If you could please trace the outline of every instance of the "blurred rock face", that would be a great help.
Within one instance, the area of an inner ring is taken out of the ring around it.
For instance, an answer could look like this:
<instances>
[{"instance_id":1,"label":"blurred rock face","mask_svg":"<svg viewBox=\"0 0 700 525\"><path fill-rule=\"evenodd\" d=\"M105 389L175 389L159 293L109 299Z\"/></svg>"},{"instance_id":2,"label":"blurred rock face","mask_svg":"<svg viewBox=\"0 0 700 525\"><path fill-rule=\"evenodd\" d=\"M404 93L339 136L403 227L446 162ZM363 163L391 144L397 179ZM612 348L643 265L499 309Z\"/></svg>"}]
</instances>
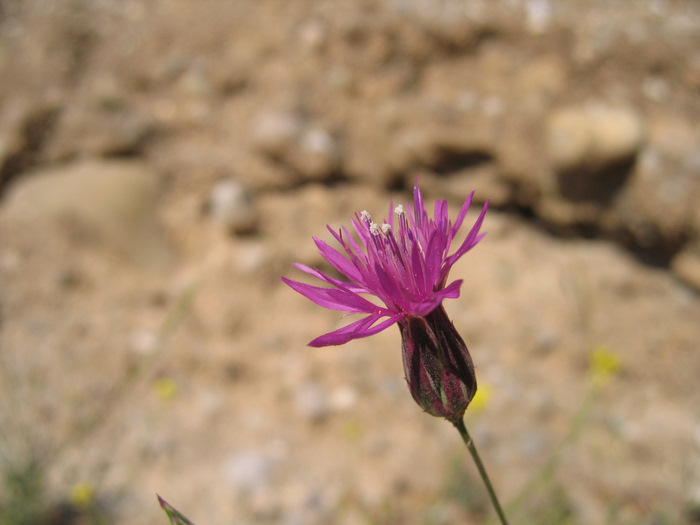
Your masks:
<instances>
[{"instance_id":1,"label":"blurred rock face","mask_svg":"<svg viewBox=\"0 0 700 525\"><path fill-rule=\"evenodd\" d=\"M545 0L488 4L481 2L386 2L359 7L350 14L317 12L315 2L302 2L277 13L273 3L229 6L219 13L184 3L164 14L133 5L126 9L84 2L74 9L59 2L51 15L37 2L6 10L4 26L8 39L0 61L3 77L14 81L0 86L5 108L0 123L0 189L38 165L90 156L144 158L161 173L234 176L249 191L286 190L303 184L366 183L379 190L406 188L419 176L426 190L458 200L475 185L497 206L531 213L557 232L606 236L664 265L687 243L700 243L691 197L700 194L696 148L698 66L694 57L695 18L659 3L622 7L610 5L581 17L575 2L565 2L559 11ZM668 37L669 46L659 46L659 33Z\"/></svg>"},{"instance_id":2,"label":"blurred rock face","mask_svg":"<svg viewBox=\"0 0 700 525\"><path fill-rule=\"evenodd\" d=\"M36 234L58 227L76 245L91 245L112 251L140 265L156 268L168 267L172 262L172 255L157 216L159 192L158 178L144 163L131 161L105 161L95 160L75 163L59 167L39 170L19 180L5 197L2 209L3 220L9 221Z\"/></svg>"}]
</instances>

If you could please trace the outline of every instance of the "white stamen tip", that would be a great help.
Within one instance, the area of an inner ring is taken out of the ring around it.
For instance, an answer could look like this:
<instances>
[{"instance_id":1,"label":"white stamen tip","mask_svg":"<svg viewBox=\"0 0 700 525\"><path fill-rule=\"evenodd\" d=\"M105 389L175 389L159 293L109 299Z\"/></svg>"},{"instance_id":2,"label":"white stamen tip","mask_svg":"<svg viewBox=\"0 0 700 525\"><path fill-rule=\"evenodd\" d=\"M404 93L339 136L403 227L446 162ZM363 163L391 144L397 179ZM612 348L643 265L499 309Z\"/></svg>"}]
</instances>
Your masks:
<instances>
[{"instance_id":1,"label":"white stamen tip","mask_svg":"<svg viewBox=\"0 0 700 525\"><path fill-rule=\"evenodd\" d=\"M369 228L370 232L374 235L380 235L380 231L379 227L376 223L372 222L371 221Z\"/></svg>"},{"instance_id":2,"label":"white stamen tip","mask_svg":"<svg viewBox=\"0 0 700 525\"><path fill-rule=\"evenodd\" d=\"M364 210L360 213L360 217L363 222L369 222L371 221L371 217L369 213L365 210Z\"/></svg>"},{"instance_id":3,"label":"white stamen tip","mask_svg":"<svg viewBox=\"0 0 700 525\"><path fill-rule=\"evenodd\" d=\"M399 204L400 205L396 206L394 211L396 215L400 216L404 214L405 213L403 205Z\"/></svg>"},{"instance_id":4,"label":"white stamen tip","mask_svg":"<svg viewBox=\"0 0 700 525\"><path fill-rule=\"evenodd\" d=\"M383 233L386 235L390 234L391 232L391 227L388 223L384 223L381 228Z\"/></svg>"}]
</instances>

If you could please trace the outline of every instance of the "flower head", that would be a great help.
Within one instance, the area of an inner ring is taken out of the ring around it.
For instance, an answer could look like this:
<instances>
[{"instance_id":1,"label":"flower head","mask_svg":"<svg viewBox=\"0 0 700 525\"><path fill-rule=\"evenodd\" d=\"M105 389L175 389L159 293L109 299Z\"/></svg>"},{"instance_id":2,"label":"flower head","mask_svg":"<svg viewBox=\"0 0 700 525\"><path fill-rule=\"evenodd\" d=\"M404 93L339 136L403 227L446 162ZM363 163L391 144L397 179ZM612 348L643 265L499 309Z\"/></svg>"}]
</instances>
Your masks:
<instances>
[{"instance_id":1,"label":"flower head","mask_svg":"<svg viewBox=\"0 0 700 525\"><path fill-rule=\"evenodd\" d=\"M310 341L311 346L339 345L356 338L370 336L398 322L402 340L402 354L407 383L415 401L429 414L455 422L462 418L477 389L473 363L466 345L447 315L442 304L443 299L458 297L462 280L446 283L453 264L483 237L479 232L489 203L484 205L480 215L460 245L450 254L452 243L462 224L472 201L473 191L464 203L454 224L449 219L446 201L436 201L433 219L428 217L420 190L415 186L413 207L399 205L381 226L374 222L366 211L357 214L351 223L360 241L358 243L345 228L337 232L328 229L344 250L339 251L319 239L314 239L321 255L348 280L335 279L320 271L297 263L298 268L329 285L320 287L282 278L292 288L321 306L350 313L368 314L362 319ZM377 301L371 302L366 296L373 296Z\"/></svg>"},{"instance_id":2,"label":"flower head","mask_svg":"<svg viewBox=\"0 0 700 525\"><path fill-rule=\"evenodd\" d=\"M447 283L450 270L459 258L477 244L484 234L479 233L488 205L488 201L463 241L450 253L453 243L463 223L472 201L473 192L466 199L454 223L449 219L447 200L438 200L435 204L433 218L428 216L420 190L415 186L413 206L391 206L388 220L379 226L366 211L356 214L351 224L359 240L355 239L345 227L337 231L327 228L340 245L340 251L319 239L314 240L321 254L346 280L334 278L320 271L300 264L294 266L323 282L326 286L316 286L281 277L283 281L298 292L319 305L330 309L367 315L355 322L314 339L308 345L317 347L343 344L353 339L365 337L375 334L398 322L406 327L407 319L426 316L441 306L443 299L458 298L462 280ZM366 297L375 297L378 301L372 302Z\"/></svg>"}]
</instances>

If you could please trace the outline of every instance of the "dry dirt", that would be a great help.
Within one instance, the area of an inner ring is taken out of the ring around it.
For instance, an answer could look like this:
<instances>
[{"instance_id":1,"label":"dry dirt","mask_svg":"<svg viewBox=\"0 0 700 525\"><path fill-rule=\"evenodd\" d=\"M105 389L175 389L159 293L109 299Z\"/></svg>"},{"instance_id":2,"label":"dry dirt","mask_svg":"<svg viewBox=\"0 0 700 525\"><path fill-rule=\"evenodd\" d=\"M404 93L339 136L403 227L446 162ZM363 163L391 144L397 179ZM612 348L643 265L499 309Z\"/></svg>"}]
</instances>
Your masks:
<instances>
[{"instance_id":1,"label":"dry dirt","mask_svg":"<svg viewBox=\"0 0 700 525\"><path fill-rule=\"evenodd\" d=\"M472 189L478 206L490 199L485 239L454 268L452 277L464 279L461 297L445 306L473 353L482 398L467 413L468 425L515 524L692 524L700 521L700 175L700 4L691 1L415 0L356 1L0 0L0 470L0 523L167 523L154 498L158 492L198 524L483 524L491 508L454 428L419 411L404 385L398 329L335 348L309 349L305 343L343 323L337 312L324 311L282 285L279 275L301 278L293 262L326 268L312 241L364 209L381 219L393 202L407 202L416 176L429 201L447 197L454 212ZM21 521L8 511L17 494L8 475L38 464L44 488L19 504L38 507L34 521Z\"/></svg>"}]
</instances>

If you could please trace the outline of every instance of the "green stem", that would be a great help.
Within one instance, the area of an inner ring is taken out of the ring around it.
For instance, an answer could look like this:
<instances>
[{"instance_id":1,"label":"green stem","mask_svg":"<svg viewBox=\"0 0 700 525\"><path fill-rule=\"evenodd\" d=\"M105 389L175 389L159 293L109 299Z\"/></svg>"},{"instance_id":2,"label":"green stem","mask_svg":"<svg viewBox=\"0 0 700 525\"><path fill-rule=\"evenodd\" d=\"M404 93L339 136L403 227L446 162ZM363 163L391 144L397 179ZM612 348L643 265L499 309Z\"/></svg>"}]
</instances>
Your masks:
<instances>
[{"instance_id":1,"label":"green stem","mask_svg":"<svg viewBox=\"0 0 700 525\"><path fill-rule=\"evenodd\" d=\"M502 525L509 525L500 503L484 466L477 451L473 441L466 428L462 419L452 422L459 432L476 465L482 480L487 490L494 507Z\"/></svg>"}]
</instances>

